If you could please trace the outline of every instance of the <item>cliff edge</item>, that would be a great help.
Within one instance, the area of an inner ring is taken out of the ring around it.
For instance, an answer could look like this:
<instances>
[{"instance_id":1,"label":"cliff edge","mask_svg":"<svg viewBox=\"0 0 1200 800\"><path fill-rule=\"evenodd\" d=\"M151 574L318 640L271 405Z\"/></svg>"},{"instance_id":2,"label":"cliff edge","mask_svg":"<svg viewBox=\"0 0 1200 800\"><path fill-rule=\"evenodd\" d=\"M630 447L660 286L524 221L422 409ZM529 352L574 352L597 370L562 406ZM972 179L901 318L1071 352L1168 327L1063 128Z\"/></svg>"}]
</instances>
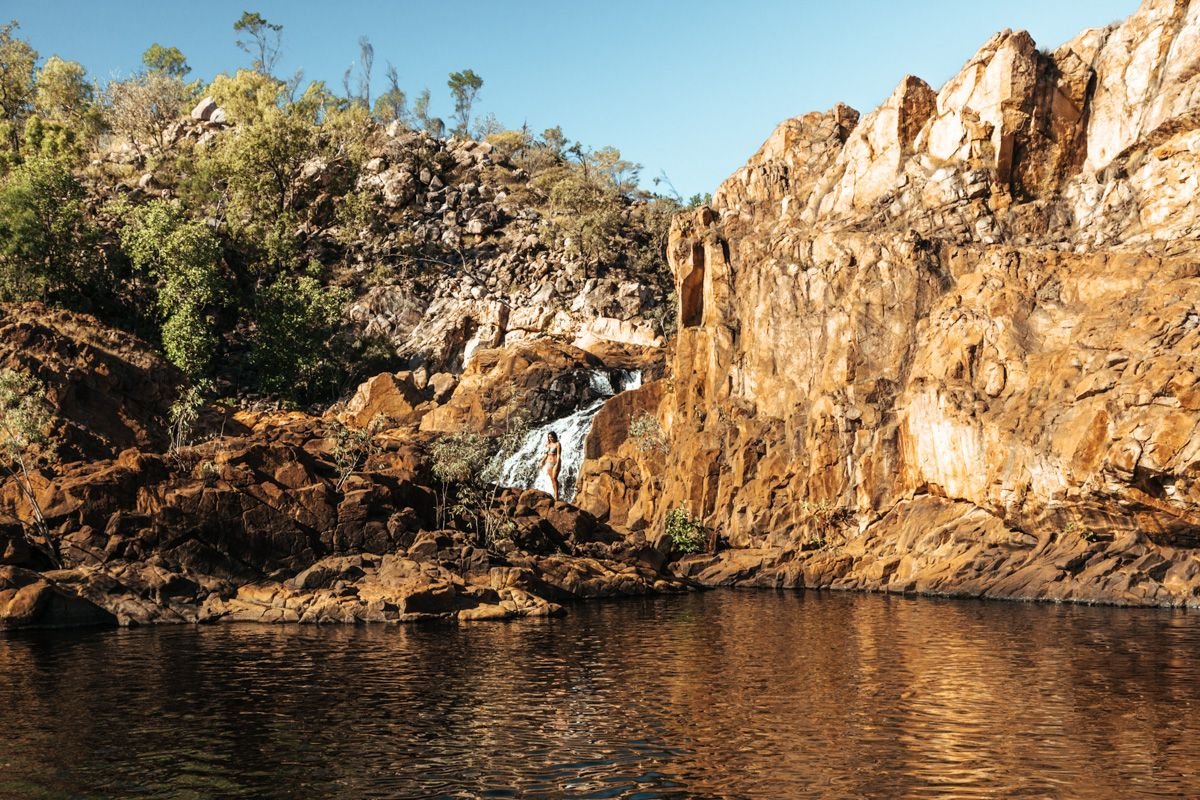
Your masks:
<instances>
[{"instance_id":1,"label":"cliff edge","mask_svg":"<svg viewBox=\"0 0 1200 800\"><path fill-rule=\"evenodd\" d=\"M663 446L629 435L630 417L614 411L596 422L607 449L586 462L580 504L617 525L659 531L667 512L682 505L720 535L722 552L685 558L679 570L704 582L867 589L1034 599L1200 605L1200 387L1200 271L1196 259L1200 209L1195 200L1200 168L1200 6L1181 0L1148 0L1125 23L1083 33L1052 52L1040 51L1027 32L997 33L940 91L907 76L882 106L864 117L846 106L789 120L714 194L712 206L676 218L668 247L677 287L680 326L668 380L648 385L622 404L652 416Z\"/></svg>"}]
</instances>

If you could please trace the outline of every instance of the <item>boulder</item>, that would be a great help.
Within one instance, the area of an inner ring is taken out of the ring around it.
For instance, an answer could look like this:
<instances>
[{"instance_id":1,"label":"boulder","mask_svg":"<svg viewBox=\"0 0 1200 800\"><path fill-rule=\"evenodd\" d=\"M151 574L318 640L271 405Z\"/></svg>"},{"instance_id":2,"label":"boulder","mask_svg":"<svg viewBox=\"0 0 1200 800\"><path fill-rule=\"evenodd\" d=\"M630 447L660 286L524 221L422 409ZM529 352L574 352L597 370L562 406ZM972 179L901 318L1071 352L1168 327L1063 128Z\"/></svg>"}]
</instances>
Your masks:
<instances>
[{"instance_id":1,"label":"boulder","mask_svg":"<svg viewBox=\"0 0 1200 800\"><path fill-rule=\"evenodd\" d=\"M378 418L397 426L414 426L418 424L428 406L425 395L416 387L412 372L384 373L374 376L360 385L339 416L344 423L354 427L365 428Z\"/></svg>"},{"instance_id":2,"label":"boulder","mask_svg":"<svg viewBox=\"0 0 1200 800\"><path fill-rule=\"evenodd\" d=\"M203 97L192 110L190 115L193 120L204 122L211 120L214 114L219 108L214 98L210 97Z\"/></svg>"},{"instance_id":3,"label":"boulder","mask_svg":"<svg viewBox=\"0 0 1200 800\"><path fill-rule=\"evenodd\" d=\"M81 627L88 626L115 626L117 621L113 615L91 602L61 588L37 573L14 567L0 567L0 629Z\"/></svg>"}]
</instances>

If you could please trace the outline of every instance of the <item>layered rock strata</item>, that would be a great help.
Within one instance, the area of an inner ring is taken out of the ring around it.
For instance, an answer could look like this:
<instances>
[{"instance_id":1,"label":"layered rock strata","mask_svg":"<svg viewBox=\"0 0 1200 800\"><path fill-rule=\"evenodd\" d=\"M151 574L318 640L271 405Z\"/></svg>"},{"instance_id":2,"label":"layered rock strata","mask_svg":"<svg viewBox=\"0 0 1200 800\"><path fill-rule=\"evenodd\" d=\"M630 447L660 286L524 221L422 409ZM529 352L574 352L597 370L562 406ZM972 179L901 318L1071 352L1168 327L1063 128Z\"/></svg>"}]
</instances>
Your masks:
<instances>
[{"instance_id":1,"label":"layered rock strata","mask_svg":"<svg viewBox=\"0 0 1200 800\"><path fill-rule=\"evenodd\" d=\"M659 532L666 511L685 504L733 549L688 561L682 571L711 583L824 586L1029 598L1200 605L1200 393L1200 281L1196 189L1200 173L1200 4L1147 0L1130 19L1043 53L1023 31L998 33L938 92L909 76L880 108L862 117L845 106L787 121L714 195L712 206L675 220L668 252L678 286L680 328L667 380L620 402L645 407L662 430L662 448L630 435L627 415L604 426L604 445L585 466L581 505L616 523Z\"/></svg>"}]
</instances>

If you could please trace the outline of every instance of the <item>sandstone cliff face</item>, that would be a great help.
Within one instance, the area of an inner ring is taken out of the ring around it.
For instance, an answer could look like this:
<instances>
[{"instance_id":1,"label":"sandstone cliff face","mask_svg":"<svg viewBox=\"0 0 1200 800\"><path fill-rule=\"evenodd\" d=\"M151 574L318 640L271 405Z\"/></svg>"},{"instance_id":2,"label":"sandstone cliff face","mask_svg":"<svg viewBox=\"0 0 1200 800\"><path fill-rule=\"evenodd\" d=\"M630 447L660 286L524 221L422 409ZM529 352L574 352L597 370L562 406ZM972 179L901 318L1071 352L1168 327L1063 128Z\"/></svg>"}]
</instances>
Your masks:
<instances>
[{"instance_id":1,"label":"sandstone cliff face","mask_svg":"<svg viewBox=\"0 0 1200 800\"><path fill-rule=\"evenodd\" d=\"M670 381L644 388L669 444L664 449L638 447L618 421L602 433L616 450L586 464L580 504L619 523L656 529L667 510L685 502L738 551L692 560L686 570L710 582L738 581L1147 603L1200 603L1200 416L1196 383L1200 375L1200 272L1196 269L1200 120L1200 6L1181 0L1148 0L1125 24L1085 33L1051 53L1041 53L1027 33L1005 31L989 40L963 70L936 93L919 79L907 77L880 109L862 117L844 106L786 122L715 194L712 207L675 220L669 254L681 303Z\"/></svg>"}]
</instances>

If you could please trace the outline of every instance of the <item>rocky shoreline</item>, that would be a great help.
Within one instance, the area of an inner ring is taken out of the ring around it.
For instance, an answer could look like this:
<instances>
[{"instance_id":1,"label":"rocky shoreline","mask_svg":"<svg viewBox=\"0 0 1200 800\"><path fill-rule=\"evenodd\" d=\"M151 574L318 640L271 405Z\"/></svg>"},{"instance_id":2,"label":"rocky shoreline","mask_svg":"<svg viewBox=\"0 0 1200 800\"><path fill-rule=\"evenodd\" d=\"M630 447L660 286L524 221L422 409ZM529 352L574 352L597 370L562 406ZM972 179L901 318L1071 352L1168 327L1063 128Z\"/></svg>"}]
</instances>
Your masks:
<instances>
[{"instance_id":1,"label":"rocky shoreline","mask_svg":"<svg viewBox=\"0 0 1200 800\"><path fill-rule=\"evenodd\" d=\"M208 408L203 443L181 448L168 442L167 412L182 378L147 344L82 316L27 303L0 311L0 364L35 376L50 388L57 456L38 468L36 495L68 568L59 569L25 542L30 509L10 481L0 487L0 628L92 622L394 622L435 618L496 619L555 614L573 600L719 586L846 589L949 596L1200 608L1200 204L1200 4L1147 0L1131 18L1045 51L1026 32L999 32L940 91L909 75L881 107L864 115L843 105L786 121L714 195L711 204L676 215L666 244L680 328L666 338L657 293L629 278L555 277L549 250L522 256L536 216L515 213L491 282L441 277L430 302L377 293L357 302L352 314L413 360L409 369L372 376L332 409L291 413ZM496 436L519 407L536 426L600 398L594 377L630 368L644 375L643 386L610 398L594 417L573 506L535 492L501 491L491 507L512 523L504 538L480 536L467 516L445 520L428 455L444 435ZM475 236L501 220L499 187L523 180L514 169L495 174L487 148L436 146L445 177L470 178L476 194L446 188L403 158L425 138L395 138L369 172L423 238ZM374 427L380 448L352 476L340 475L331 431ZM716 552L684 555L665 532L671 517L708 533ZM524 311L487 298L510 285ZM477 194L488 213L456 212ZM520 279L531 257L536 280Z\"/></svg>"}]
</instances>

